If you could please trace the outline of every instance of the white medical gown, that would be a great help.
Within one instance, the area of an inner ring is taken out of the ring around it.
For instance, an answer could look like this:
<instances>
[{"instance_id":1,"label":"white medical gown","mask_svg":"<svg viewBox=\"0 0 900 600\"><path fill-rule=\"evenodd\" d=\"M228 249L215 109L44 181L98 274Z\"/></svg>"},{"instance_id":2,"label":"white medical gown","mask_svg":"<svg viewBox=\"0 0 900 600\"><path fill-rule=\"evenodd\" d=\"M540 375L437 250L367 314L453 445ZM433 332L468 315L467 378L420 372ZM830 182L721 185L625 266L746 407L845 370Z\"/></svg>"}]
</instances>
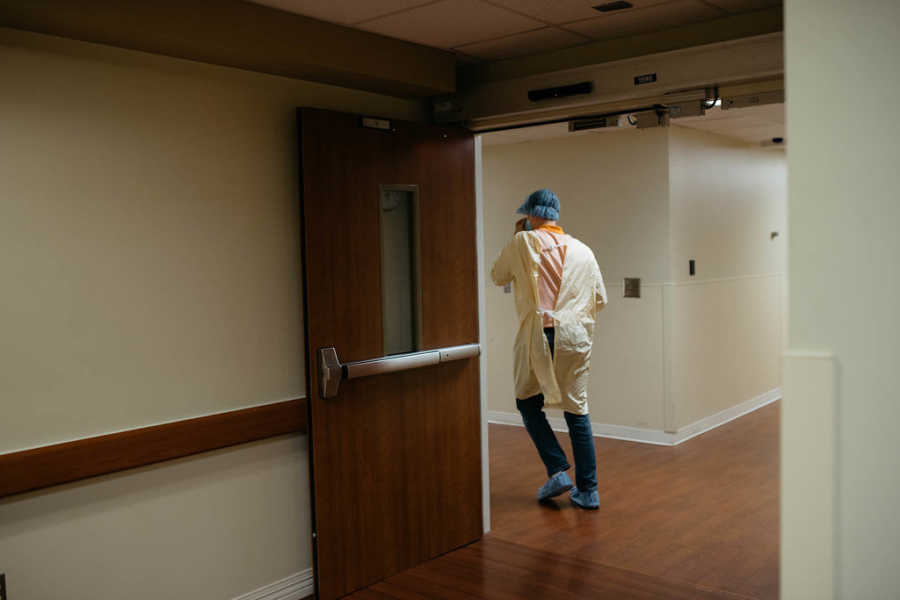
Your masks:
<instances>
[{"instance_id":1,"label":"white medical gown","mask_svg":"<svg viewBox=\"0 0 900 600\"><path fill-rule=\"evenodd\" d=\"M539 303L538 281L542 247L541 241L533 231L524 231L516 234L494 263L491 273L494 282L498 287L514 281L516 307L519 319L519 327L514 346L515 396L521 400L543 392L545 405L559 407L568 412L581 415L589 413L587 394L595 315L608 302L601 272L591 249L571 236L563 235L559 242L566 247L561 284L555 308L552 313L555 331L555 350L552 358L543 330L543 315Z\"/></svg>"}]
</instances>

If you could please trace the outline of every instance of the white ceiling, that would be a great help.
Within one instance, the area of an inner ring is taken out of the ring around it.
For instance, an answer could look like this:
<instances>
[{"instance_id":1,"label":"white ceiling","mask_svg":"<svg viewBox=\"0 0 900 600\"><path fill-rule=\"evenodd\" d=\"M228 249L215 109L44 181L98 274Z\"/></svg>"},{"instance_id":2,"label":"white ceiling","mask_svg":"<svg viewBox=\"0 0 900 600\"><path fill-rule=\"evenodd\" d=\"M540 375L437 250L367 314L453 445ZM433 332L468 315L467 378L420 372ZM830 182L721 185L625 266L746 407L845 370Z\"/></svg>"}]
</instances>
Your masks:
<instances>
[{"instance_id":1,"label":"white ceiling","mask_svg":"<svg viewBox=\"0 0 900 600\"><path fill-rule=\"evenodd\" d=\"M719 134L753 144L764 144L776 137L785 138L785 112L783 103L724 110L718 107L708 110L704 116L680 118L672 122L678 125Z\"/></svg>"},{"instance_id":2,"label":"white ceiling","mask_svg":"<svg viewBox=\"0 0 900 600\"><path fill-rule=\"evenodd\" d=\"M689 117L673 120L671 126L680 126L708 131L753 145L770 146L772 138L785 136L784 113L784 104L772 104L768 105L726 110L715 108L708 110L705 116ZM567 123L557 123L483 134L483 144L487 146L511 144L552 138L609 133L621 129L595 129L569 133Z\"/></svg>"},{"instance_id":3,"label":"white ceiling","mask_svg":"<svg viewBox=\"0 0 900 600\"><path fill-rule=\"evenodd\" d=\"M733 14L781 5L781 0L629 0L634 7L605 14L592 9L606 0L252 0L257 3L306 16L458 53L462 59L498 60L581 45L589 42L646 33Z\"/></svg>"}]
</instances>

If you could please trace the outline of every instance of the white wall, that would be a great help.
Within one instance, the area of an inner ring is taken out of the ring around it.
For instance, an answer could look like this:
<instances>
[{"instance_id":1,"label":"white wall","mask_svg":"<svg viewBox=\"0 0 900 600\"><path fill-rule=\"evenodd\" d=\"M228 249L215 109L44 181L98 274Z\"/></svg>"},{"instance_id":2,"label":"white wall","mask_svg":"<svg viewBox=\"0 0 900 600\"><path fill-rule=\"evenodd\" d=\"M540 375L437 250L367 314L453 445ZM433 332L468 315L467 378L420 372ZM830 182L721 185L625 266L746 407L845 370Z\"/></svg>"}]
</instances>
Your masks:
<instances>
[{"instance_id":1,"label":"white wall","mask_svg":"<svg viewBox=\"0 0 900 600\"><path fill-rule=\"evenodd\" d=\"M675 430L779 387L782 379L780 357L783 350L784 280L785 262L786 160L782 150L763 150L711 133L674 126L669 128L670 239L671 283L666 289L666 329L668 337L670 416L668 427ZM689 277L689 259L696 260L696 276ZM780 234L771 240L771 231Z\"/></svg>"},{"instance_id":2,"label":"white wall","mask_svg":"<svg viewBox=\"0 0 900 600\"><path fill-rule=\"evenodd\" d=\"M422 117L422 106L411 101L25 33L0 28L0 271L4 278L0 314L1 397L0 452L304 396L298 206L298 165L295 108L303 105L413 119ZM234 596L311 567L306 437L292 436L13 498L0 502L0 564L15 598L222 598Z\"/></svg>"},{"instance_id":3,"label":"white wall","mask_svg":"<svg viewBox=\"0 0 900 600\"><path fill-rule=\"evenodd\" d=\"M515 209L532 190L545 186L555 190L562 203L561 226L593 248L609 287L610 305L598 316L589 393L592 421L596 423L674 432L713 414L764 394L780 385L783 313L785 169L783 152L761 150L715 135L672 126L668 129L610 131L505 145L484 146L485 242L487 259L492 261L511 234ZM510 352L517 324L511 297L488 283L487 318L488 403L492 411L515 413ZM642 299L623 299L622 277L642 277ZM688 258L697 259L698 277L688 277ZM782 234L773 241L768 234L777 230Z\"/></svg>"},{"instance_id":4,"label":"white wall","mask_svg":"<svg viewBox=\"0 0 900 600\"><path fill-rule=\"evenodd\" d=\"M783 427L782 596L789 600L804 598L842 598L857 600L896 598L900 587L900 522L896 514L900 501L900 438L897 434L900 342L897 296L900 291L900 235L900 168L900 121L893 117L893 99L900 95L900 36L900 4L892 0L849 3L833 0L787 0L786 9L787 140L790 177L789 223L790 318Z\"/></svg>"},{"instance_id":5,"label":"white wall","mask_svg":"<svg viewBox=\"0 0 900 600\"><path fill-rule=\"evenodd\" d=\"M594 249L608 288L610 303L597 319L589 396L592 421L656 429L663 428L662 283L667 280L668 219L666 131L662 130L628 130L506 145L484 145L483 166L486 277L491 263L512 235L516 209L530 192L543 187L551 188L562 201L561 226ZM513 386L511 350L517 325L512 296L488 282L486 287L487 323L487 389L489 408L494 411L516 412ZM641 277L646 282L642 299L623 301L622 279L626 276Z\"/></svg>"}]
</instances>

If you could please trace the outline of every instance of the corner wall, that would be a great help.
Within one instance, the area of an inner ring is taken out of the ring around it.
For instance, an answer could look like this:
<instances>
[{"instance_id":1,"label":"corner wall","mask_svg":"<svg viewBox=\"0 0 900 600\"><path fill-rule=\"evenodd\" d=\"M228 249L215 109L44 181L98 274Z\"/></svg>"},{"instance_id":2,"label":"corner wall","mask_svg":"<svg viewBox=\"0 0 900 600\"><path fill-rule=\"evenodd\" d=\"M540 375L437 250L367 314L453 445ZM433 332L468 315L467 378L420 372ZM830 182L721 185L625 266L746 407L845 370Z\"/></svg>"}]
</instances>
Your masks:
<instances>
[{"instance_id":1,"label":"corner wall","mask_svg":"<svg viewBox=\"0 0 900 600\"><path fill-rule=\"evenodd\" d=\"M0 28L0 271L5 277L0 305L0 399L0 452L299 397L305 394L300 270L296 106L310 106L417 120L424 114L420 103L328 86L15 31ZM20 600L120 598L182 598L219 600L234 597L312 568L306 436L296 434L0 500L0 571L5 571L11 597Z\"/></svg>"},{"instance_id":2,"label":"corner wall","mask_svg":"<svg viewBox=\"0 0 900 600\"><path fill-rule=\"evenodd\" d=\"M669 128L670 282L666 289L666 328L668 343L669 420L666 428L676 431L741 402L759 398L782 384L780 357L784 347L784 295L786 232L786 161L782 150L762 150L710 133L674 126ZM696 276L689 276L689 259L695 259Z\"/></svg>"},{"instance_id":3,"label":"corner wall","mask_svg":"<svg viewBox=\"0 0 900 600\"><path fill-rule=\"evenodd\" d=\"M589 393L593 421L657 430L663 429L664 411L662 325L663 283L667 280L668 216L666 131L661 129L617 131L483 148L483 166L487 325L486 355L488 407L493 411L515 414L511 350L517 326L513 297L489 281L490 266L514 231L515 210L529 193L544 186L555 191L562 201L562 227L594 250L607 285L610 303L597 319ZM643 297L638 301L624 302L622 281L625 276L643 277Z\"/></svg>"},{"instance_id":4,"label":"corner wall","mask_svg":"<svg viewBox=\"0 0 900 600\"><path fill-rule=\"evenodd\" d=\"M775 397L768 393L781 385L779 358L783 342L783 301L785 173L783 152L758 149L715 135L673 126L667 129L607 131L506 145L484 145L484 163L486 271L512 233L515 209L532 190L548 186L562 198L561 226L593 248L607 284L610 302L597 318L589 394L594 433L672 444L707 427L709 418L726 419ZM516 422L510 353L517 325L511 296L487 282L487 321L488 403L494 419ZM623 277L642 278L642 298L623 299ZM688 257L697 260L698 275L691 279L687 273ZM768 238L771 231L781 232L775 240Z\"/></svg>"}]
</instances>

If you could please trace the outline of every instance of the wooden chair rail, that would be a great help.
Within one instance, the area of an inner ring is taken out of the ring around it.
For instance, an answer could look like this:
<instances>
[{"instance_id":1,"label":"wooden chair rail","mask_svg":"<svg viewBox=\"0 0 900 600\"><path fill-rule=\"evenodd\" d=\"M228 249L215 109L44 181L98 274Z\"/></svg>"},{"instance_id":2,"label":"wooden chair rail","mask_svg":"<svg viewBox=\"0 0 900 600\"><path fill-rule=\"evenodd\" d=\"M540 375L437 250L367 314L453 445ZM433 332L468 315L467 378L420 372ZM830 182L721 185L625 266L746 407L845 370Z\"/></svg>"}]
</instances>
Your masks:
<instances>
[{"instance_id":1,"label":"wooden chair rail","mask_svg":"<svg viewBox=\"0 0 900 600\"><path fill-rule=\"evenodd\" d=\"M289 433L305 433L307 429L306 399L296 399L282 402L115 433L0 455L0 498L11 495L178 458L190 455Z\"/></svg>"}]
</instances>

